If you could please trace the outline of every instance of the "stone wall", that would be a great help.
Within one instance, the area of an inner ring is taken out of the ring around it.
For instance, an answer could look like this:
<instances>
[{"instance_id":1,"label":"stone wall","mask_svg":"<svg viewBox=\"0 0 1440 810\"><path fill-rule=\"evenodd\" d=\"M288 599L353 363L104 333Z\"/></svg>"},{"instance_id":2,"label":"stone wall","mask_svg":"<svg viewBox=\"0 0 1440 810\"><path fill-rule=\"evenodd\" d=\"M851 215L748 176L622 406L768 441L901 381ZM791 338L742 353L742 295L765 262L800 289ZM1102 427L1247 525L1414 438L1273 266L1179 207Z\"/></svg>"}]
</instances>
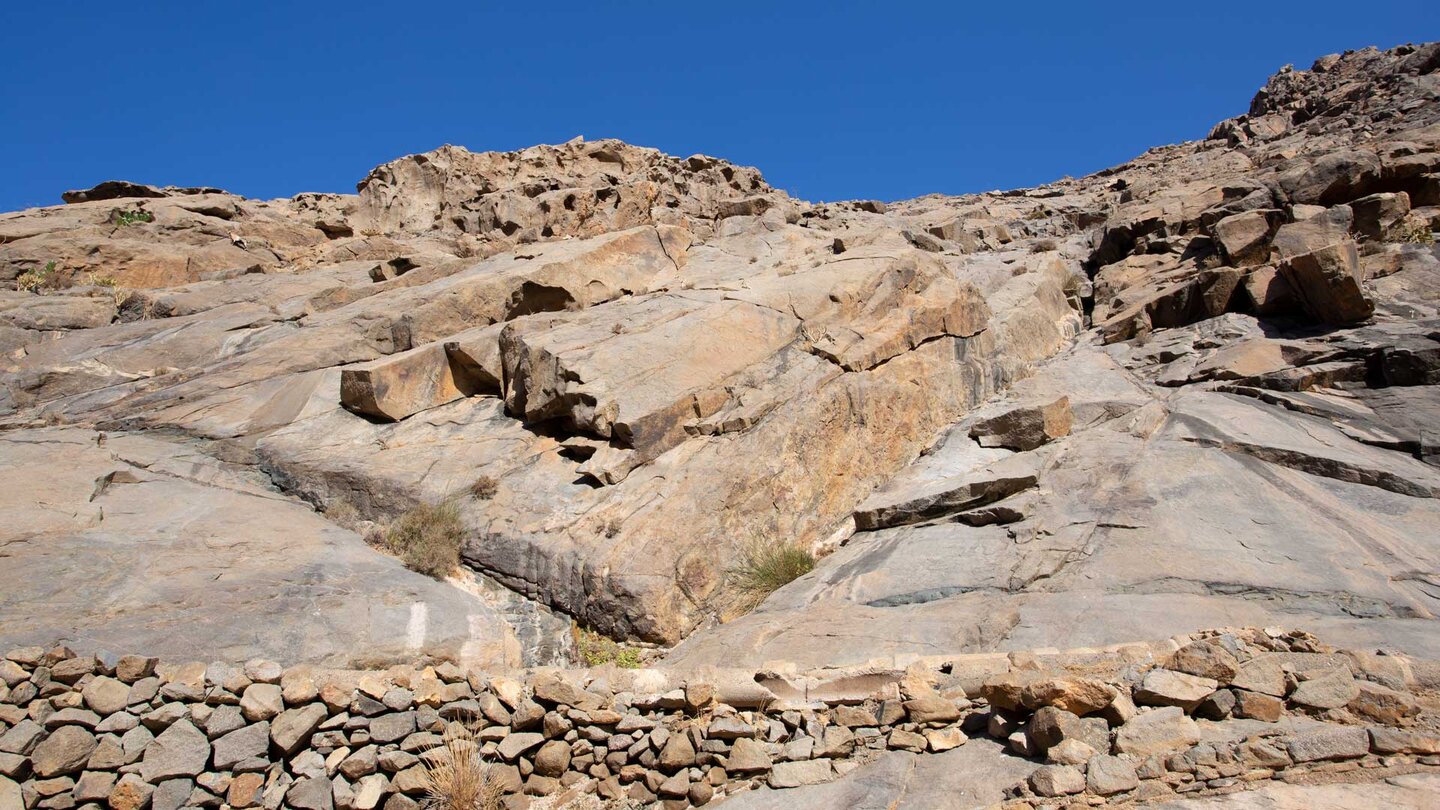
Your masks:
<instances>
[{"instance_id":1,"label":"stone wall","mask_svg":"<svg viewBox=\"0 0 1440 810\"><path fill-rule=\"evenodd\" d=\"M573 799L671 807L702 805L757 787L780 789L822 783L851 772L886 749L938 755L988 733L1036 765L1028 779L1008 791L1014 802L1043 806L1085 795L1096 802L1234 790L1278 776L1375 768L1417 770L1440 765L1433 664L1330 650L1304 634L1239 629L1101 650L928 658L903 667L887 665L810 671L537 670L511 677L463 671L452 663L374 671L284 669L273 662L165 664L141 655L105 660L64 649L12 649L0 663L0 808L143 807L389 808L414 808L426 798L426 764L443 756L443 735L460 725L474 733L480 754L506 789L505 807L560 806Z\"/></svg>"}]
</instances>

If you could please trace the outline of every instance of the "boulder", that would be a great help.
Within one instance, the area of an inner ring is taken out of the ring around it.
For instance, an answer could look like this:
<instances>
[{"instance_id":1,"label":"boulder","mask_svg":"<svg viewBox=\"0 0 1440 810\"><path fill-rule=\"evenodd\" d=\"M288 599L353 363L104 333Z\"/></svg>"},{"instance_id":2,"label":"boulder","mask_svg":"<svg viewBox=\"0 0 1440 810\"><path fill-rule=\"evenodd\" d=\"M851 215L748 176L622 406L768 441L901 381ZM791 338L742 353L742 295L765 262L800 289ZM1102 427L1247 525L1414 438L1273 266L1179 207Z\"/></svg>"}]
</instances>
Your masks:
<instances>
[{"instance_id":1,"label":"boulder","mask_svg":"<svg viewBox=\"0 0 1440 810\"><path fill-rule=\"evenodd\" d=\"M767 777L767 783L771 788L780 789L793 788L824 783L829 781L833 776L833 765L829 759L816 759L812 760L775 763Z\"/></svg>"},{"instance_id":2,"label":"boulder","mask_svg":"<svg viewBox=\"0 0 1440 810\"><path fill-rule=\"evenodd\" d=\"M1178 706L1190 712L1220 685L1213 679L1191 675L1162 668L1155 668L1146 673L1141 683L1134 691L1135 702L1142 705L1161 706Z\"/></svg>"},{"instance_id":3,"label":"boulder","mask_svg":"<svg viewBox=\"0 0 1440 810\"><path fill-rule=\"evenodd\" d=\"M535 772L543 776L552 777L561 777L570 766L571 756L570 744L560 740L552 740L543 744L534 756L534 764Z\"/></svg>"},{"instance_id":4,"label":"boulder","mask_svg":"<svg viewBox=\"0 0 1440 810\"><path fill-rule=\"evenodd\" d=\"M1194 721L1187 717L1181 708L1172 706L1139 713L1115 732L1114 751L1118 754L1131 754L1139 758L1166 754L1189 747L1200 740L1199 730Z\"/></svg>"},{"instance_id":5,"label":"boulder","mask_svg":"<svg viewBox=\"0 0 1440 810\"><path fill-rule=\"evenodd\" d=\"M311 703L282 712L271 721L270 730L271 740L281 753L288 757L296 752L308 742L311 736L328 716L328 712L324 705L319 703Z\"/></svg>"},{"instance_id":6,"label":"boulder","mask_svg":"<svg viewBox=\"0 0 1440 810\"><path fill-rule=\"evenodd\" d=\"M64 726L57 729L39 743L30 754L31 766L36 776L45 779L60 777L78 773L83 770L97 746L96 737L81 726Z\"/></svg>"},{"instance_id":7,"label":"boulder","mask_svg":"<svg viewBox=\"0 0 1440 810\"><path fill-rule=\"evenodd\" d=\"M1082 735L1081 721L1078 716L1051 706L1045 706L1035 712L1026 728L1030 743L1030 748L1038 755L1043 755L1052 747L1067 739L1078 740Z\"/></svg>"},{"instance_id":8,"label":"boulder","mask_svg":"<svg viewBox=\"0 0 1440 810\"><path fill-rule=\"evenodd\" d=\"M1086 787L1086 776L1080 769L1069 765L1046 765L1038 768L1029 776L1028 781L1032 790L1039 796L1048 797L1057 797L1076 794L1084 791Z\"/></svg>"},{"instance_id":9,"label":"boulder","mask_svg":"<svg viewBox=\"0 0 1440 810\"><path fill-rule=\"evenodd\" d=\"M269 722L263 721L228 733L213 741L213 765L216 769L228 770L238 763L254 757L264 757L269 748L271 730Z\"/></svg>"},{"instance_id":10,"label":"boulder","mask_svg":"<svg viewBox=\"0 0 1440 810\"><path fill-rule=\"evenodd\" d=\"M1341 149L1325 154L1314 160L1302 161L1279 174L1278 185L1291 203L1301 204L1332 205L1349 201L1368 193L1381 176L1381 164L1378 156L1370 151Z\"/></svg>"},{"instance_id":11,"label":"boulder","mask_svg":"<svg viewBox=\"0 0 1440 810\"><path fill-rule=\"evenodd\" d=\"M1032 450L1050 441L1069 434L1073 421L1068 396L1063 396L1048 403L1017 406L971 425L970 434L983 447L1001 447L1018 451Z\"/></svg>"},{"instance_id":12,"label":"boulder","mask_svg":"<svg viewBox=\"0 0 1440 810\"><path fill-rule=\"evenodd\" d=\"M253 683L245 689L241 697L240 706L244 719L252 723L269 720L279 714L284 708L285 704L281 687L275 684L261 683Z\"/></svg>"},{"instance_id":13,"label":"boulder","mask_svg":"<svg viewBox=\"0 0 1440 810\"><path fill-rule=\"evenodd\" d=\"M1370 317L1374 308L1373 303L1362 288L1358 254L1353 243L1346 242L1329 246L1312 252L1291 257L1280 264L1278 270L1295 296L1301 309L1321 323L1343 324L1361 320Z\"/></svg>"},{"instance_id":14,"label":"boulder","mask_svg":"<svg viewBox=\"0 0 1440 810\"><path fill-rule=\"evenodd\" d=\"M1240 662L1216 639L1202 639L1188 644L1176 651L1166 663L1166 669L1213 680L1222 685L1230 683L1239 670ZM1226 364L1232 367L1239 365L1235 376L1244 377L1273 370L1274 364L1270 361L1261 361L1262 371L1251 366L1254 361L1248 359L1237 364ZM1239 345L1259 347L1267 342L1261 341L1246 341Z\"/></svg>"},{"instance_id":15,"label":"boulder","mask_svg":"<svg viewBox=\"0 0 1440 810\"><path fill-rule=\"evenodd\" d=\"M211 747L207 737L188 720L180 720L172 724L145 747L145 752L140 764L140 774L153 785L172 778L192 778L204 771L211 758Z\"/></svg>"},{"instance_id":16,"label":"boulder","mask_svg":"<svg viewBox=\"0 0 1440 810\"><path fill-rule=\"evenodd\" d=\"M770 755L760 743L752 739L742 738L736 740L725 763L726 773L743 774L762 772L768 770L772 767L772 761Z\"/></svg>"},{"instance_id":17,"label":"boulder","mask_svg":"<svg viewBox=\"0 0 1440 810\"><path fill-rule=\"evenodd\" d=\"M497 748L497 753L505 762L513 762L520 756L541 746L545 741L542 734L530 732L513 732L502 739Z\"/></svg>"},{"instance_id":18,"label":"boulder","mask_svg":"<svg viewBox=\"0 0 1440 810\"><path fill-rule=\"evenodd\" d=\"M1329 727L1293 735L1285 739L1285 746L1291 758L1297 763L1354 758L1366 755L1370 749L1370 737L1366 729L1358 727Z\"/></svg>"},{"instance_id":19,"label":"boulder","mask_svg":"<svg viewBox=\"0 0 1440 810\"><path fill-rule=\"evenodd\" d=\"M1335 709L1345 706L1360 696L1360 688L1347 668L1334 668L1303 673L1301 680L1289 696L1290 701L1300 706L1311 709Z\"/></svg>"},{"instance_id":20,"label":"boulder","mask_svg":"<svg viewBox=\"0 0 1440 810\"><path fill-rule=\"evenodd\" d=\"M1213 227L1213 233L1228 263L1234 266L1241 267L1262 264L1268 259L1270 238L1274 234L1281 212L1272 209L1251 211L1235 214L1219 220Z\"/></svg>"},{"instance_id":21,"label":"boulder","mask_svg":"<svg viewBox=\"0 0 1440 810\"><path fill-rule=\"evenodd\" d=\"M1128 761L1119 757L1107 755L1100 755L1090 759L1086 765L1086 784L1091 792L1104 796L1108 796L1134 789L1140 784L1135 767Z\"/></svg>"},{"instance_id":22,"label":"boulder","mask_svg":"<svg viewBox=\"0 0 1440 810\"><path fill-rule=\"evenodd\" d=\"M1421 712L1421 705L1414 695L1367 681L1356 681L1357 693L1347 704L1346 708L1352 712L1373 721L1389 725L1397 725Z\"/></svg>"},{"instance_id":23,"label":"boulder","mask_svg":"<svg viewBox=\"0 0 1440 810\"><path fill-rule=\"evenodd\" d=\"M478 391L479 386L471 384L469 376L462 369L458 376L443 343L432 343L377 360L348 367L341 371L340 404L350 411L386 421L398 421L419 412L451 402Z\"/></svg>"},{"instance_id":24,"label":"boulder","mask_svg":"<svg viewBox=\"0 0 1440 810\"><path fill-rule=\"evenodd\" d=\"M1373 240L1387 239L1405 220L1411 210L1410 199L1406 192L1390 193L1371 194L1348 203L1354 214L1353 229L1357 235Z\"/></svg>"},{"instance_id":25,"label":"boulder","mask_svg":"<svg viewBox=\"0 0 1440 810\"><path fill-rule=\"evenodd\" d=\"M131 687L122 681L105 676L98 676L85 685L82 695L86 705L102 717L121 711L126 708Z\"/></svg>"}]
</instances>

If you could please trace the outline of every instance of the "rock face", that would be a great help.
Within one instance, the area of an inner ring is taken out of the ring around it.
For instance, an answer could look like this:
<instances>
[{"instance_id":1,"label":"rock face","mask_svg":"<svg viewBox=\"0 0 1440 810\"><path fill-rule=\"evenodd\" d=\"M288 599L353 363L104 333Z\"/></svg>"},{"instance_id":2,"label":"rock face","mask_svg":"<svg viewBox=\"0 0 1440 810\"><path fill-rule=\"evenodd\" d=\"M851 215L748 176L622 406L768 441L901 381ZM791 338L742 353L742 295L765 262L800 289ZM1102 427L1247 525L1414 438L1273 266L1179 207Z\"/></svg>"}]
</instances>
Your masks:
<instances>
[{"instance_id":1,"label":"rock face","mask_svg":"<svg viewBox=\"0 0 1440 810\"><path fill-rule=\"evenodd\" d=\"M498 670L567 660L571 620L607 635L667 645L673 667L845 666L937 655L1120 643L1209 627L1306 625L1353 647L1439 656L1440 486L1440 261L1431 236L1440 218L1440 45L1357 51L1275 75L1243 116L1218 124L1207 140L1160 148L1097 175L1001 194L810 205L769 187L755 169L600 140L485 154L448 146L376 167L352 194L257 202L221 192L114 182L66 195L67 205L0 215L0 503L8 519L0 531L0 642L244 661L378 664L424 656ZM1038 780L1046 792L1130 793L1129 762L1082 760L1195 746L1194 718L1280 719L1287 705L1399 718L1409 709L1333 670L1240 660L1225 649L1180 653L1123 693L1076 674L990 693L1002 711L1074 714L1047 744L996 714L1007 745L1066 758ZM860 807L874 784L798 755L841 758L880 739L853 722L771 747L767 731L723 716L716 727L748 777ZM284 684L236 699L248 733L225 711L192 742L175 716L139 722L166 750L205 751L240 770L263 741L290 754L329 732L318 707L297 716ZM921 719L885 732L875 779L904 791L915 751L1006 771L953 728L959 696L915 692L887 698ZM488 740L506 761L541 762L522 776L529 792L545 796L604 758L552 744L573 720L532 703L504 701L514 733ZM371 545L443 502L461 566L444 582L421 576ZM733 573L750 548L783 542L820 554L818 565L744 615ZM644 744L672 766L659 780L626 779L642 799L709 801L700 736ZM322 765L295 773L305 806L379 801L361 763L342 785ZM155 797L120 779L111 789L131 803L174 798L198 772L188 760L154 765ZM130 704L132 691L99 681L54 724L90 734L88 714ZM386 746L421 732L417 716L366 724L367 739ZM240 782L236 800L268 804L261 786ZM402 697L357 697L356 717ZM46 684L5 683L28 703ZM108 739L95 754L123 761L124 746ZM411 761L386 773L415 785ZM1112 714L1128 729L1102 742Z\"/></svg>"},{"instance_id":2,"label":"rock face","mask_svg":"<svg viewBox=\"0 0 1440 810\"><path fill-rule=\"evenodd\" d=\"M1258 96L1250 114L1220 124L1207 141L1157 149L1095 177L1012 194L1043 211L1101 211L1087 241L1056 240L1084 257L1089 286L1076 289L1092 315L1086 333L1007 390L938 433L924 454L855 509L856 532L812 574L782 589L753 614L689 638L670 657L686 665L784 660L806 664L857 663L937 650L1008 650L1050 645L1118 643L1158 629L1176 633L1193 625L1304 622L1348 642L1438 654L1435 590L1408 572L1435 570L1440 550L1427 526L1440 521L1437 456L1426 420L1436 415L1440 262L1431 237L1440 210L1416 206L1440 160L1435 92L1437 45L1369 50L1321 60L1313 71L1279 73ZM930 198L889 206L891 215L931 209ZM1178 705L1207 696L1170 697Z\"/></svg>"}]
</instances>

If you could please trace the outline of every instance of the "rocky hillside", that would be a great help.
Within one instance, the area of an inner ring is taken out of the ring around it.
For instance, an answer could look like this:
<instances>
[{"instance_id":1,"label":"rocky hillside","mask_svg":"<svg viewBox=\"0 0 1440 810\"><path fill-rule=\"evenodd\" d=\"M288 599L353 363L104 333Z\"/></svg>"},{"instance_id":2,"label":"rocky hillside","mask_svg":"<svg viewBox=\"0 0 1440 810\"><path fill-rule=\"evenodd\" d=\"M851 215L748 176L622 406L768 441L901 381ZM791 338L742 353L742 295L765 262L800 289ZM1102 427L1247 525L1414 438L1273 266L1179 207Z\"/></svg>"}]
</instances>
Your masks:
<instances>
[{"instance_id":1,"label":"rocky hillside","mask_svg":"<svg viewBox=\"0 0 1440 810\"><path fill-rule=\"evenodd\" d=\"M677 669L856 666L938 655L1117 644L1217 627L1297 625L1354 648L1440 657L1440 251L1440 44L1349 52L1273 76L1242 116L1219 123L1205 140L1158 148L1096 175L1010 192L812 205L770 187L756 170L700 154L682 159L615 141L580 141L495 154L449 146L375 167L351 194L254 201L221 191L112 182L64 194L64 205L0 215L0 593L0 646L66 644L85 651L353 667L430 657L495 670L575 661L573 627L662 648ZM463 540L460 569L443 582L409 569L375 542L435 504L450 510ZM793 543L821 560L748 613L732 576L749 549Z\"/></svg>"}]
</instances>

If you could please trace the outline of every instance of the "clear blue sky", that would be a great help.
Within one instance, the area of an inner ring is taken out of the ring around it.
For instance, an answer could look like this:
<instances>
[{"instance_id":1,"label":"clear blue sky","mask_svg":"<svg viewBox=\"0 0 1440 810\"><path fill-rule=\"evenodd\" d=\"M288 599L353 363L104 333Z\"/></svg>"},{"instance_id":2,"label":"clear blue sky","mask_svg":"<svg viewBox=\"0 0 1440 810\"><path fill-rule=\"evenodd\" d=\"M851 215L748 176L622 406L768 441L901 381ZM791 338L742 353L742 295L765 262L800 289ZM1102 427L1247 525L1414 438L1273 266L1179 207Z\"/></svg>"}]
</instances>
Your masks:
<instances>
[{"instance_id":1,"label":"clear blue sky","mask_svg":"<svg viewBox=\"0 0 1440 810\"><path fill-rule=\"evenodd\" d=\"M1440 14L1434 2L1191 3L1187 2L876 2L462 2L91 2L3 0L0 17L0 210L59 202L59 192L109 179L219 186L248 196L275 197L306 191L351 191L372 165L449 142L482 151L609 135L683 156L699 151L759 167L772 183L806 199L898 198L1032 185L1120 163L1151 146L1202 137L1214 121L1242 112L1267 76L1286 62L1303 68L1326 52L1440 38Z\"/></svg>"}]
</instances>

